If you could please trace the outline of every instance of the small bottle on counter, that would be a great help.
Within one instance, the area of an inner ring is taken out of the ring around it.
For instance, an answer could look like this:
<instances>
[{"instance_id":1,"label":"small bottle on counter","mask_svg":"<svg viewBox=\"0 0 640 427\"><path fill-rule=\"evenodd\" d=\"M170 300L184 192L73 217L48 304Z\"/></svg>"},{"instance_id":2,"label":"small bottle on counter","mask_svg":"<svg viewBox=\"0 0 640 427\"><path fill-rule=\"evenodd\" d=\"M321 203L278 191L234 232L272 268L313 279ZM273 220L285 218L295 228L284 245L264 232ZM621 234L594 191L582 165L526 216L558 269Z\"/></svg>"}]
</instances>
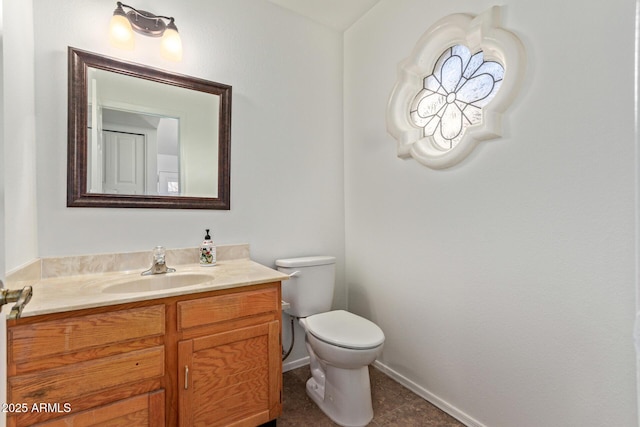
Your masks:
<instances>
[{"instance_id":1,"label":"small bottle on counter","mask_svg":"<svg viewBox=\"0 0 640 427\"><path fill-rule=\"evenodd\" d=\"M200 266L212 266L216 265L216 248L214 243L209 233L209 229L206 229L206 234L203 242L200 249Z\"/></svg>"}]
</instances>

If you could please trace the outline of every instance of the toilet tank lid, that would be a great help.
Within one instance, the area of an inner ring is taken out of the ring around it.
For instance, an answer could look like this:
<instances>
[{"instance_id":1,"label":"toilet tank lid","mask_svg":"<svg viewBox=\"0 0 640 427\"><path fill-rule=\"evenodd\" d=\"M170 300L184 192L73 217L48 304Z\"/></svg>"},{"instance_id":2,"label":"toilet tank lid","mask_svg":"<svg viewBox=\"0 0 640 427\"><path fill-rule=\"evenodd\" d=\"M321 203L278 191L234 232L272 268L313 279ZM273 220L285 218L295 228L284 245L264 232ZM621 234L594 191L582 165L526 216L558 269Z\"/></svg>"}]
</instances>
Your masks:
<instances>
[{"instance_id":1,"label":"toilet tank lid","mask_svg":"<svg viewBox=\"0 0 640 427\"><path fill-rule=\"evenodd\" d=\"M302 257L283 259L276 260L276 266L280 267L293 268L324 265L331 264L335 263L336 258L332 256L310 256L306 257Z\"/></svg>"}]
</instances>

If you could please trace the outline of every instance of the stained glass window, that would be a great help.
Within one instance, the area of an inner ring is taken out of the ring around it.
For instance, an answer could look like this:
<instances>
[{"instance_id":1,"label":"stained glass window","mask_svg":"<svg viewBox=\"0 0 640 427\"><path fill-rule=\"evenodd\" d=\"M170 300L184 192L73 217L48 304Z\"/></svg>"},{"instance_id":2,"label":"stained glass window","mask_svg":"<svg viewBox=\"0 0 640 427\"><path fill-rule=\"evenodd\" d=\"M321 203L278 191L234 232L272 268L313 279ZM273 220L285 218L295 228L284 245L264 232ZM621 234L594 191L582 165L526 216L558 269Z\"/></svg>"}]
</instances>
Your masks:
<instances>
[{"instance_id":1,"label":"stained glass window","mask_svg":"<svg viewBox=\"0 0 640 427\"><path fill-rule=\"evenodd\" d=\"M484 61L483 52L480 51L472 55L469 49L462 45L456 45L447 49L438 59L431 74L423 79L423 87L414 98L410 107L411 122L423 129L423 137L431 136L439 149L447 151L453 148L462 138L468 127L482 122L483 107L488 104L500 88L504 74L504 67L496 61Z\"/></svg>"}]
</instances>

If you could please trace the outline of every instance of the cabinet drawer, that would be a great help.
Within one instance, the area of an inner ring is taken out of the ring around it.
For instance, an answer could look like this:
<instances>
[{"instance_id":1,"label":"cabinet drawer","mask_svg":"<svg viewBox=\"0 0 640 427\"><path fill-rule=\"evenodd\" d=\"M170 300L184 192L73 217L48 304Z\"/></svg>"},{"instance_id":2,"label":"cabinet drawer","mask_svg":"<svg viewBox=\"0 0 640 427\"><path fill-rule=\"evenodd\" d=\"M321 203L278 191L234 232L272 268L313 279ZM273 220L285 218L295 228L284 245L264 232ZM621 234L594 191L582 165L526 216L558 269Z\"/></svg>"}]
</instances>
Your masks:
<instances>
[{"instance_id":1,"label":"cabinet drawer","mask_svg":"<svg viewBox=\"0 0 640 427\"><path fill-rule=\"evenodd\" d=\"M164 373L164 346L157 346L146 349L88 361L64 367L45 370L35 373L16 376L8 378L8 401L32 404L36 402L68 402L76 398L111 388L150 379L162 377Z\"/></svg>"},{"instance_id":2,"label":"cabinet drawer","mask_svg":"<svg viewBox=\"0 0 640 427\"><path fill-rule=\"evenodd\" d=\"M178 314L177 319L179 331L193 327L206 325L228 320L249 316L276 311L280 310L280 302L277 288L268 288L252 291L247 291L180 302L177 303Z\"/></svg>"},{"instance_id":3,"label":"cabinet drawer","mask_svg":"<svg viewBox=\"0 0 640 427\"><path fill-rule=\"evenodd\" d=\"M55 420L37 424L36 427L57 427L80 426L90 427L93 426L103 426L107 425L112 426L143 427L159 427L164 426L164 403L165 396L164 389L130 398L106 405L63 417Z\"/></svg>"},{"instance_id":4,"label":"cabinet drawer","mask_svg":"<svg viewBox=\"0 0 640 427\"><path fill-rule=\"evenodd\" d=\"M9 361L15 363L50 356L78 351L94 347L104 346L129 340L161 335L165 333L165 310L164 305L151 306L92 315L81 316L65 319L12 327L8 329L9 349Z\"/></svg>"}]
</instances>

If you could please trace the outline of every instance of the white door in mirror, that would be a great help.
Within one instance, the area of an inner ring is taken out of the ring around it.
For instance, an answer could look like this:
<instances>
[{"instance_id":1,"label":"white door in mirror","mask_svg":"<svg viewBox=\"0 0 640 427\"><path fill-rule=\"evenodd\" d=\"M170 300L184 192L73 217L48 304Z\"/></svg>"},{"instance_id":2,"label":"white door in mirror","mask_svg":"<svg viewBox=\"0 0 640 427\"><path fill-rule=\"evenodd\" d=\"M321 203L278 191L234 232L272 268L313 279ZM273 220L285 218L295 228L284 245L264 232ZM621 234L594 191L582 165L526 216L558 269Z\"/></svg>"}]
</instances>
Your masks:
<instances>
[{"instance_id":1,"label":"white door in mirror","mask_svg":"<svg viewBox=\"0 0 640 427\"><path fill-rule=\"evenodd\" d=\"M146 162L145 159L145 143L143 135L122 133L118 132L104 131L103 133L105 164L105 173L103 191L109 194L145 194L144 166Z\"/></svg>"}]
</instances>

